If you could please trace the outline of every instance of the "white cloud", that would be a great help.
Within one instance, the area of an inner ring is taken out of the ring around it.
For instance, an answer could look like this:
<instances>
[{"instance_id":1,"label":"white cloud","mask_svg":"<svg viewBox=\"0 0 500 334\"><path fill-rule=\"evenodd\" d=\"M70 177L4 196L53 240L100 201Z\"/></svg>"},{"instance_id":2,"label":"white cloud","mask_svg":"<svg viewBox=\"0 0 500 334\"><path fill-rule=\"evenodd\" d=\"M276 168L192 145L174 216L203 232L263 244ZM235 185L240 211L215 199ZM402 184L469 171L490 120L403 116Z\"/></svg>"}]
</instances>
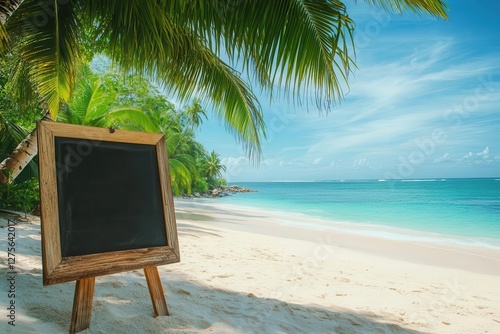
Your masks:
<instances>
[{"instance_id":1,"label":"white cloud","mask_svg":"<svg viewBox=\"0 0 500 334\"><path fill-rule=\"evenodd\" d=\"M249 162L248 158L244 157L245 156L242 156L238 157L233 157L223 158L221 162L222 164L226 166L226 170L225 174L226 178L230 181L231 178L239 175L245 170L243 169L247 167L250 165Z\"/></svg>"},{"instance_id":2,"label":"white cloud","mask_svg":"<svg viewBox=\"0 0 500 334\"><path fill-rule=\"evenodd\" d=\"M481 164L490 164L498 160L500 160L500 157L496 156L494 158L490 158L490 151L489 147L485 147L485 149L477 153L469 152L457 161L462 162L473 163L478 165Z\"/></svg>"},{"instance_id":3,"label":"white cloud","mask_svg":"<svg viewBox=\"0 0 500 334\"><path fill-rule=\"evenodd\" d=\"M267 159L261 162L262 167L263 166L270 167L272 167L273 163L273 160L271 159Z\"/></svg>"},{"instance_id":4,"label":"white cloud","mask_svg":"<svg viewBox=\"0 0 500 334\"><path fill-rule=\"evenodd\" d=\"M315 165L321 164L319 163L323 160L322 159L321 157L317 158L313 161L314 166Z\"/></svg>"},{"instance_id":5,"label":"white cloud","mask_svg":"<svg viewBox=\"0 0 500 334\"><path fill-rule=\"evenodd\" d=\"M476 153L476 155L483 158L484 159L488 159L489 157L489 147L486 147L484 150L478 153Z\"/></svg>"},{"instance_id":6,"label":"white cloud","mask_svg":"<svg viewBox=\"0 0 500 334\"><path fill-rule=\"evenodd\" d=\"M353 162L353 167L362 167L367 165L368 164L368 160L365 158L360 158L362 159L358 159Z\"/></svg>"},{"instance_id":7,"label":"white cloud","mask_svg":"<svg viewBox=\"0 0 500 334\"><path fill-rule=\"evenodd\" d=\"M225 165L228 166L239 166L243 164L244 165L248 165L249 161L248 158L244 157L245 156L241 156L236 158L233 157L223 158L221 162Z\"/></svg>"},{"instance_id":8,"label":"white cloud","mask_svg":"<svg viewBox=\"0 0 500 334\"><path fill-rule=\"evenodd\" d=\"M450 51L454 44L454 41L450 38L442 37L438 37L438 39L429 41L427 35L426 37L427 41L423 41L419 44L414 43L419 46L414 49L414 53L410 56L411 60L410 63L414 68L419 69L425 69L431 66L444 57L446 57L449 55Z\"/></svg>"},{"instance_id":9,"label":"white cloud","mask_svg":"<svg viewBox=\"0 0 500 334\"><path fill-rule=\"evenodd\" d=\"M447 162L452 161L450 157L450 154L449 153L445 153L444 155L440 157L435 159L434 162L439 163Z\"/></svg>"},{"instance_id":10,"label":"white cloud","mask_svg":"<svg viewBox=\"0 0 500 334\"><path fill-rule=\"evenodd\" d=\"M459 160L461 161L470 161L471 159L474 155L472 152L470 152L468 153Z\"/></svg>"}]
</instances>

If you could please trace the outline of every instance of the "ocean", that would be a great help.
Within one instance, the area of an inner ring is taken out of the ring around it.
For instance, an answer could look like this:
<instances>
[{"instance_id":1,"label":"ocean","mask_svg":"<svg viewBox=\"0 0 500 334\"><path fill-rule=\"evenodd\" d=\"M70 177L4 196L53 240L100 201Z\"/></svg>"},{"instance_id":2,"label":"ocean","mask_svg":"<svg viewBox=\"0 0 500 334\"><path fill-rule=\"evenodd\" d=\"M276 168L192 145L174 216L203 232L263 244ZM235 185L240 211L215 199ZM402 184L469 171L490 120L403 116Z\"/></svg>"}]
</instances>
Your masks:
<instances>
[{"instance_id":1,"label":"ocean","mask_svg":"<svg viewBox=\"0 0 500 334\"><path fill-rule=\"evenodd\" d=\"M285 212L295 218L278 222L280 223L325 230L329 229L365 235L404 240L449 243L500 249L500 178L478 178L473 179L372 180L346 181L296 182L240 182L235 184L257 191L250 193L241 193L219 199L221 202ZM314 223L308 222L308 216L321 219L313 219Z\"/></svg>"}]
</instances>

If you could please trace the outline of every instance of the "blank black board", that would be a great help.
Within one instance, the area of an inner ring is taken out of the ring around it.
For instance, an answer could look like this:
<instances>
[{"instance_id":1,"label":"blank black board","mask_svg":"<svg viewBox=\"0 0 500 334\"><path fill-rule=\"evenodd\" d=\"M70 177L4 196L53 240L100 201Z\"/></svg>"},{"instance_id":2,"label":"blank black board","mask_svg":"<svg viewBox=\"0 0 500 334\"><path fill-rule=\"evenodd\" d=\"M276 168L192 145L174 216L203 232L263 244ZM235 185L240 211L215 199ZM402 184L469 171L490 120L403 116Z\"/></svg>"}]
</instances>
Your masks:
<instances>
[{"instance_id":1,"label":"blank black board","mask_svg":"<svg viewBox=\"0 0 500 334\"><path fill-rule=\"evenodd\" d=\"M112 142L60 137L55 137L55 152L61 249L61 257L66 257L135 249L162 246L167 245L162 197L161 192L156 147L152 145Z\"/></svg>"}]
</instances>

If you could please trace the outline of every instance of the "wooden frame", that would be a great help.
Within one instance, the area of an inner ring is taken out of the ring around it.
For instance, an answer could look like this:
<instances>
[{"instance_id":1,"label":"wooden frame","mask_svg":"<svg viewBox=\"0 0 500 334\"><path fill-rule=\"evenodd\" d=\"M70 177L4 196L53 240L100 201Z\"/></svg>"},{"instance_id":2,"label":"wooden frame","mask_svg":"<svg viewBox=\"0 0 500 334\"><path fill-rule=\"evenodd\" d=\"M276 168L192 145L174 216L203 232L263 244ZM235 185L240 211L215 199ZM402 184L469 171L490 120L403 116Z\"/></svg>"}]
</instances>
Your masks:
<instances>
[{"instance_id":1,"label":"wooden frame","mask_svg":"<svg viewBox=\"0 0 500 334\"><path fill-rule=\"evenodd\" d=\"M163 135L157 134L91 127L43 121L38 123L37 129L38 135L40 182L43 279L43 285L49 285L114 273L178 262L180 258L173 201L170 182L165 140ZM62 257L61 252L61 239L59 225L59 207L57 192L56 165L54 144L56 137L124 143L151 145L155 146L158 166L167 244L166 246L144 248L85 255Z\"/></svg>"}]
</instances>

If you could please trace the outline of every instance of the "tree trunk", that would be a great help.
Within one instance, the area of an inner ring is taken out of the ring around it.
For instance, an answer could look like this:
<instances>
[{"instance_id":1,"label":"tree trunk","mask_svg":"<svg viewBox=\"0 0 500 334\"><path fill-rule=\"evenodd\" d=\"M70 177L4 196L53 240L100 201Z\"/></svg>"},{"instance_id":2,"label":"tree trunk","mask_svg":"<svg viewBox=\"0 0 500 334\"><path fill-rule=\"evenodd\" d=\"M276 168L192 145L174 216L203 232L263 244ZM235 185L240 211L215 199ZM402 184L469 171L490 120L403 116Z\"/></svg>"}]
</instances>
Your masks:
<instances>
[{"instance_id":1,"label":"tree trunk","mask_svg":"<svg viewBox=\"0 0 500 334\"><path fill-rule=\"evenodd\" d=\"M37 153L37 133L35 128L15 149L12 154L0 163L0 184L4 184L12 182L21 172Z\"/></svg>"},{"instance_id":2,"label":"tree trunk","mask_svg":"<svg viewBox=\"0 0 500 334\"><path fill-rule=\"evenodd\" d=\"M38 150L37 143L37 133L36 127L14 150L10 156L0 163L0 184L4 184L11 183L37 154ZM50 121L52 120L47 112L42 120Z\"/></svg>"},{"instance_id":3,"label":"tree trunk","mask_svg":"<svg viewBox=\"0 0 500 334\"><path fill-rule=\"evenodd\" d=\"M0 23L5 24L8 19L12 14L19 6L23 1L24 0L3 0L0 4Z\"/></svg>"}]
</instances>

